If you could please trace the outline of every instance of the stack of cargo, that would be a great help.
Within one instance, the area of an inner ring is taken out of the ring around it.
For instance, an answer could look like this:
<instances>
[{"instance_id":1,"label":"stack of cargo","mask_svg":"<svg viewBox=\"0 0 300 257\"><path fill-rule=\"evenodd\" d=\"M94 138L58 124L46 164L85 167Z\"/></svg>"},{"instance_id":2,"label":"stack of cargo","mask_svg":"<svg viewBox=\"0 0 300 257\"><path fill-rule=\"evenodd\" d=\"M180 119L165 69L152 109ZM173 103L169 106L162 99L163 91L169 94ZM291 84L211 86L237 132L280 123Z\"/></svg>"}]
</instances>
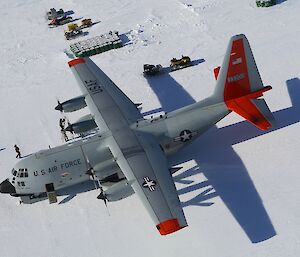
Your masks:
<instances>
[{"instance_id":1,"label":"stack of cargo","mask_svg":"<svg viewBox=\"0 0 300 257\"><path fill-rule=\"evenodd\" d=\"M77 57L88 57L94 55L113 49L119 48L123 46L120 38L117 31L112 32L111 30L111 32L85 40L70 45L70 49L74 54Z\"/></svg>"},{"instance_id":2,"label":"stack of cargo","mask_svg":"<svg viewBox=\"0 0 300 257\"><path fill-rule=\"evenodd\" d=\"M256 0L256 3L257 7L268 7L272 6L276 4L276 0Z\"/></svg>"}]
</instances>

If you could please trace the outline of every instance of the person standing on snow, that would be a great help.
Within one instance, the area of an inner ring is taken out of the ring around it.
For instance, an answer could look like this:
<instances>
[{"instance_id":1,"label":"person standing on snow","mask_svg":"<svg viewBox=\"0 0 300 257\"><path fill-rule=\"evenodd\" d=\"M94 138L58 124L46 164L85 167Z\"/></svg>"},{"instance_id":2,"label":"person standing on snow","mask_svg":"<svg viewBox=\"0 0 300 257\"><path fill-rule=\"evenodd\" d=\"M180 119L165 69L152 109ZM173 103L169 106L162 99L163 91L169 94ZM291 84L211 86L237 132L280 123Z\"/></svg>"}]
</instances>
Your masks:
<instances>
[{"instance_id":1,"label":"person standing on snow","mask_svg":"<svg viewBox=\"0 0 300 257\"><path fill-rule=\"evenodd\" d=\"M69 140L65 130L65 125L66 121L65 118L60 118L59 123L59 127L60 125L62 135L63 141L67 142Z\"/></svg>"},{"instance_id":2,"label":"person standing on snow","mask_svg":"<svg viewBox=\"0 0 300 257\"><path fill-rule=\"evenodd\" d=\"M19 147L15 144L14 146L16 153L17 153L16 158L21 158L21 155Z\"/></svg>"}]
</instances>

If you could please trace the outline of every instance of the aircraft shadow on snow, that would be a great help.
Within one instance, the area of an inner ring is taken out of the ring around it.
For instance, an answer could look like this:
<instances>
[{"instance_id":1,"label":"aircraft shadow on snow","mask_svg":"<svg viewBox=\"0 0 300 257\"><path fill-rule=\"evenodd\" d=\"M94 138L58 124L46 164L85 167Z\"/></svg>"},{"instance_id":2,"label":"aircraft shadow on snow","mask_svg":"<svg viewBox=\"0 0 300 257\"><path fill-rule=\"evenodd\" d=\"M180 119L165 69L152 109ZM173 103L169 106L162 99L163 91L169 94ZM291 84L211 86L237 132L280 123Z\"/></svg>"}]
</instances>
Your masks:
<instances>
[{"instance_id":1,"label":"aircraft shadow on snow","mask_svg":"<svg viewBox=\"0 0 300 257\"><path fill-rule=\"evenodd\" d=\"M70 201L77 196L77 194L83 193L94 190L97 188L92 180L87 180L89 181L82 182L82 183L71 186L58 191L57 194L60 196L67 196L58 203L60 204L64 204Z\"/></svg>"},{"instance_id":2,"label":"aircraft shadow on snow","mask_svg":"<svg viewBox=\"0 0 300 257\"><path fill-rule=\"evenodd\" d=\"M182 207L191 206L210 206L214 203L210 199L219 196L245 232L252 243L260 242L268 239L276 235L276 232L259 195L244 164L232 146L234 145L294 124L300 121L300 98L295 97L300 95L300 81L297 77L286 81L289 94L292 102L292 106L272 113L277 121L275 127L268 131L261 131L247 121L240 122L221 128L213 127L189 146L170 158L170 164L175 165L191 160L195 160L196 166L174 177L175 182L186 184L186 187L177 191L179 195L198 190L202 191L191 199L182 203ZM167 73L157 77L151 77L147 78L148 83L160 101L161 107L152 112L162 111L169 112L182 107L196 102L188 92ZM208 179L191 185L194 181L188 178L192 176L201 173ZM147 114L151 114L150 110ZM199 87L204 86L199 84Z\"/></svg>"},{"instance_id":3,"label":"aircraft shadow on snow","mask_svg":"<svg viewBox=\"0 0 300 257\"><path fill-rule=\"evenodd\" d=\"M287 1L288 0L277 0L276 3L276 4L280 4Z\"/></svg>"}]
</instances>

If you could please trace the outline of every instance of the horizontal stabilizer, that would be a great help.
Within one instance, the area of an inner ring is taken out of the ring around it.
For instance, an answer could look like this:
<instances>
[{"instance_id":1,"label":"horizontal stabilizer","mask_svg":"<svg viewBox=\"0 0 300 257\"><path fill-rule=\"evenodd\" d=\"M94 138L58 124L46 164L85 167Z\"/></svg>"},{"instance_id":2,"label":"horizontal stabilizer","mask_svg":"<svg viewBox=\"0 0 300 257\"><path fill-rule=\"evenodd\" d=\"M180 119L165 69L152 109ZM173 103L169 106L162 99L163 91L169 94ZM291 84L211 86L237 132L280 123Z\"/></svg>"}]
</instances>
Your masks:
<instances>
[{"instance_id":1,"label":"horizontal stabilizer","mask_svg":"<svg viewBox=\"0 0 300 257\"><path fill-rule=\"evenodd\" d=\"M272 127L272 123L274 122L274 118L266 103L264 99L252 99L245 97L241 97L243 98L236 99L231 101L227 104L230 110L234 111L235 112L253 124L257 127L262 130L266 130Z\"/></svg>"}]
</instances>

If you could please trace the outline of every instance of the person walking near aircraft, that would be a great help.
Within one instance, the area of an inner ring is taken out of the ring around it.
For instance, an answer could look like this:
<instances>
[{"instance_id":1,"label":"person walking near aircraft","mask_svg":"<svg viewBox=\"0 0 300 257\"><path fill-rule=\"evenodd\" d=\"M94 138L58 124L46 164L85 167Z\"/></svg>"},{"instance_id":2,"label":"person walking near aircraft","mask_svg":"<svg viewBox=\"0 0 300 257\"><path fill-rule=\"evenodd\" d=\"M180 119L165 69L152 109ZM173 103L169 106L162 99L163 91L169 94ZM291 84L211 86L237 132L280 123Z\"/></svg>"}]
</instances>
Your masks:
<instances>
[{"instance_id":1,"label":"person walking near aircraft","mask_svg":"<svg viewBox=\"0 0 300 257\"><path fill-rule=\"evenodd\" d=\"M65 118L60 118L59 123L59 127L60 125L61 130L64 130L65 124Z\"/></svg>"},{"instance_id":2,"label":"person walking near aircraft","mask_svg":"<svg viewBox=\"0 0 300 257\"><path fill-rule=\"evenodd\" d=\"M17 153L16 158L21 158L21 155L19 147L15 144L14 146L16 153Z\"/></svg>"},{"instance_id":3,"label":"person walking near aircraft","mask_svg":"<svg viewBox=\"0 0 300 257\"><path fill-rule=\"evenodd\" d=\"M65 130L65 122L66 122L65 118L60 118L59 123L59 125L61 129L62 136L62 140L66 142L69 140Z\"/></svg>"}]
</instances>

